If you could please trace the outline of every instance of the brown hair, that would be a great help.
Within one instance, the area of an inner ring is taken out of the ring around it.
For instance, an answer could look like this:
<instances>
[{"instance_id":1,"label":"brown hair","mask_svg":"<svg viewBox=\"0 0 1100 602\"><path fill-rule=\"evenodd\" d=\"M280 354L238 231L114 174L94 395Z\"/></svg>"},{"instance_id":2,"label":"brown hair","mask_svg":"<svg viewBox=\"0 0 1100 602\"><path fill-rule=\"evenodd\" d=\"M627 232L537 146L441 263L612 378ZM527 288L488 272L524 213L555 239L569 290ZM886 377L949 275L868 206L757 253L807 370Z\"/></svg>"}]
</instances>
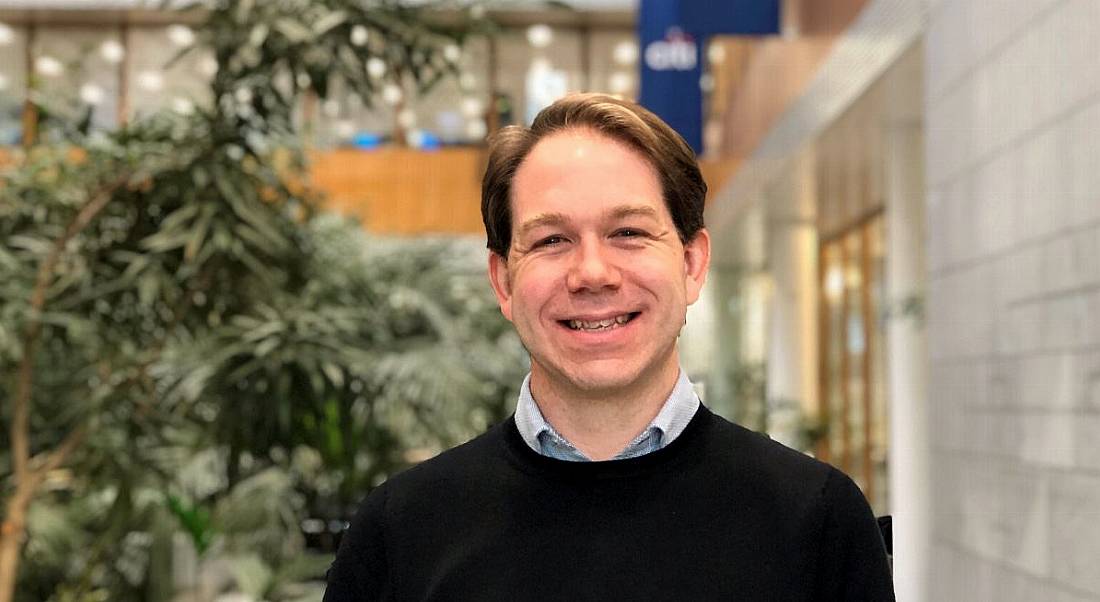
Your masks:
<instances>
[{"instance_id":1,"label":"brown hair","mask_svg":"<svg viewBox=\"0 0 1100 602\"><path fill-rule=\"evenodd\" d=\"M488 164L483 178L481 209L487 236L488 249L507 259L511 238L511 187L516 171L535 145L545 137L569 129L589 129L629 146L646 158L657 172L666 205L682 242L687 243L704 226L703 213L706 188L693 151L680 135L653 113L634 103L599 94L573 94L562 98L540 112L530 128L511 126L502 129L490 139Z\"/></svg>"}]
</instances>

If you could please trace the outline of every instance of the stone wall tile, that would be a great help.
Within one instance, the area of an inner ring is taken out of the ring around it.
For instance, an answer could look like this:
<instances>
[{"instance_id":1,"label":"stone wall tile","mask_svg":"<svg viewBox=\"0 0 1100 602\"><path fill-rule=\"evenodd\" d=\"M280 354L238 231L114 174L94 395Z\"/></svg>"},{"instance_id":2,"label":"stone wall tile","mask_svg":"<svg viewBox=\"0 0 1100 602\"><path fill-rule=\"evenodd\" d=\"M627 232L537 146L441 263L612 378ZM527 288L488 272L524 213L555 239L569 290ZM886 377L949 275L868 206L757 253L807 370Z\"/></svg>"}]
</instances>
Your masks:
<instances>
[{"instance_id":1,"label":"stone wall tile","mask_svg":"<svg viewBox=\"0 0 1100 602\"><path fill-rule=\"evenodd\" d=\"M1062 468L1073 468L1075 463L1075 422L1078 416L1067 412L1054 413L1024 413L1011 416L1010 420L1018 431L1019 438L1015 443L1019 456L1023 461L1033 465L1050 466Z\"/></svg>"},{"instance_id":2,"label":"stone wall tile","mask_svg":"<svg viewBox=\"0 0 1100 602\"><path fill-rule=\"evenodd\" d=\"M1044 253L1042 245L1027 245L1005 254L997 259L996 273L998 296L998 308L1007 308L1012 304L1037 295L1042 291Z\"/></svg>"},{"instance_id":3,"label":"stone wall tile","mask_svg":"<svg viewBox=\"0 0 1100 602\"><path fill-rule=\"evenodd\" d=\"M1041 347L1047 350L1057 350L1083 347L1087 342L1090 323L1094 318L1090 313L1091 292L1080 292L1042 301L1042 310Z\"/></svg>"},{"instance_id":4,"label":"stone wall tile","mask_svg":"<svg viewBox=\"0 0 1100 602\"><path fill-rule=\"evenodd\" d=\"M1100 352L1091 351L1082 355L1081 365L1078 377L1080 384L1080 397L1079 406L1087 410L1100 411Z\"/></svg>"},{"instance_id":5,"label":"stone wall tile","mask_svg":"<svg viewBox=\"0 0 1100 602\"><path fill-rule=\"evenodd\" d=\"M1049 293L1072 288L1078 285L1080 279L1076 272L1077 266L1074 259L1075 249L1075 237L1069 236L1065 236L1052 239L1041 245L1042 265L1040 280L1042 291Z\"/></svg>"},{"instance_id":6,"label":"stone wall tile","mask_svg":"<svg viewBox=\"0 0 1100 602\"><path fill-rule=\"evenodd\" d=\"M1002 317L998 324L997 352L1007 354L1013 354L1034 351L1040 348L1042 337L1042 304L1033 302L1017 304L1010 307L1002 313Z\"/></svg>"},{"instance_id":7,"label":"stone wall tile","mask_svg":"<svg viewBox=\"0 0 1100 602\"><path fill-rule=\"evenodd\" d=\"M1073 222L1078 225L1093 224L1100 220L1100 171L1097 167L1100 163L1100 102L1093 102L1082 110L1068 118L1064 127L1066 133L1067 183L1072 205L1071 211Z\"/></svg>"},{"instance_id":8,"label":"stone wall tile","mask_svg":"<svg viewBox=\"0 0 1100 602\"><path fill-rule=\"evenodd\" d=\"M1075 466L1100 474L1100 414L1083 414L1075 417L1073 425L1075 445Z\"/></svg>"},{"instance_id":9,"label":"stone wall tile","mask_svg":"<svg viewBox=\"0 0 1100 602\"><path fill-rule=\"evenodd\" d=\"M1100 596L1100 572L1097 568L1100 557L1100 476L1080 474L1060 474L1054 479L1052 488L1050 521L1051 525L1050 549L1051 575L1056 580L1078 590Z\"/></svg>"}]
</instances>

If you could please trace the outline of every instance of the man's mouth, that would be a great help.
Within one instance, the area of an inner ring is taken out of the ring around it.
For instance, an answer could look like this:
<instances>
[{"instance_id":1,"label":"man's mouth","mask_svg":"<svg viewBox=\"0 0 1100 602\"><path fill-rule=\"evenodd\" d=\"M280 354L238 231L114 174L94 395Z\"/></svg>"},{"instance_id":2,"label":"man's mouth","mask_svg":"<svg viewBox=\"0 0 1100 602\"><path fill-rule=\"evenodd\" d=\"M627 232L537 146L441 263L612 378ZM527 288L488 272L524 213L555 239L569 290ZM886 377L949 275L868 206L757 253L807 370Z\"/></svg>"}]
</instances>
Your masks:
<instances>
[{"instance_id":1,"label":"man's mouth","mask_svg":"<svg viewBox=\"0 0 1100 602\"><path fill-rule=\"evenodd\" d=\"M560 321L560 323L573 330L591 332L596 332L609 330L620 327L634 319L641 312L631 312L599 320L587 320L573 319Z\"/></svg>"}]
</instances>

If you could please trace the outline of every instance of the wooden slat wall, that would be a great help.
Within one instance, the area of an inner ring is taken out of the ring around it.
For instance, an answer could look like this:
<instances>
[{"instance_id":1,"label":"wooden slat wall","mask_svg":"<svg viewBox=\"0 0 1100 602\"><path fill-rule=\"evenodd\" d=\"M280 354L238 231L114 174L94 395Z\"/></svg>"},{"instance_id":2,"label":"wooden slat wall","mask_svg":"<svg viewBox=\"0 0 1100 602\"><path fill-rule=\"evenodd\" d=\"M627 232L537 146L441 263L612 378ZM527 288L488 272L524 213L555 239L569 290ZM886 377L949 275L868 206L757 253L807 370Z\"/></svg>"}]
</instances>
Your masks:
<instances>
[{"instance_id":1,"label":"wooden slat wall","mask_svg":"<svg viewBox=\"0 0 1100 602\"><path fill-rule=\"evenodd\" d=\"M427 152L404 148L383 148L370 151L347 149L313 152L310 157L311 183L326 195L328 208L357 217L367 229L377 233L410 235L439 233L456 234L484 234L480 216L480 180L484 167L484 150L479 148L450 148Z\"/></svg>"}]
</instances>

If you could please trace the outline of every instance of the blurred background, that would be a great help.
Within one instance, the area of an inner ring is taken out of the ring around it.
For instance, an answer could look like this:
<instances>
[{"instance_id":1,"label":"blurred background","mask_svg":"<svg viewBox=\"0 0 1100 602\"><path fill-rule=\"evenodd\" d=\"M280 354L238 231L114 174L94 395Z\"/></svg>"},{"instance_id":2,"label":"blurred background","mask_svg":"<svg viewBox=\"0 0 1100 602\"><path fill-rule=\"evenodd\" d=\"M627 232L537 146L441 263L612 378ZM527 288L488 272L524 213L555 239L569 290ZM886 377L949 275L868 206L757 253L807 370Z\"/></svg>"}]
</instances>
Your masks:
<instances>
[{"instance_id":1,"label":"blurred background","mask_svg":"<svg viewBox=\"0 0 1100 602\"><path fill-rule=\"evenodd\" d=\"M714 411L842 468L857 481L878 515L893 515L894 578L899 600L1100 600L1100 292L1100 4L1090 0L856 0L294 1L0 0L0 502L0 601L319 601L325 570L359 500L388 476L472 437L511 414L528 359L488 288L479 196L486 137L504 125L528 123L538 110L569 91L598 91L638 100L673 124L695 148L709 186L706 220L716 247L704 297L691 308L681 342L683 366Z\"/></svg>"}]
</instances>

